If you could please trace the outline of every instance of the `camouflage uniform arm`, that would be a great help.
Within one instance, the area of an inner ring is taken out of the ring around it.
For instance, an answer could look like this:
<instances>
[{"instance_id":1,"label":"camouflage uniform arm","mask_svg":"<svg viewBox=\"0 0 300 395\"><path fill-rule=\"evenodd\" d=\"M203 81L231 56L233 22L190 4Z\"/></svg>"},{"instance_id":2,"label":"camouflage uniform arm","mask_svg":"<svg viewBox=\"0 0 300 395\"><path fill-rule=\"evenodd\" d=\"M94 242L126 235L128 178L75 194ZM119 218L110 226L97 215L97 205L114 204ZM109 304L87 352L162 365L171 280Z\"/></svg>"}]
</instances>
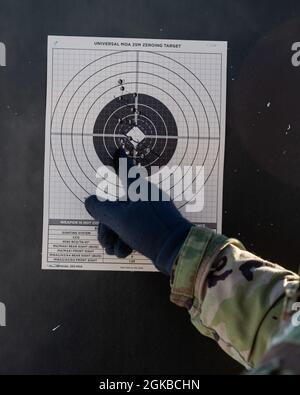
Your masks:
<instances>
[{"instance_id":1,"label":"camouflage uniform arm","mask_svg":"<svg viewBox=\"0 0 300 395\"><path fill-rule=\"evenodd\" d=\"M237 240L218 235L208 229L193 227L182 248L174 265L171 280L171 301L180 306L187 308L190 314L192 322L201 333L217 341L220 346L232 357L248 368L255 366L261 358L265 351L270 340L277 331L279 324L279 319L282 309L284 290L283 284L298 278L295 274L275 264L266 261L246 251L243 245Z\"/></svg>"}]
</instances>

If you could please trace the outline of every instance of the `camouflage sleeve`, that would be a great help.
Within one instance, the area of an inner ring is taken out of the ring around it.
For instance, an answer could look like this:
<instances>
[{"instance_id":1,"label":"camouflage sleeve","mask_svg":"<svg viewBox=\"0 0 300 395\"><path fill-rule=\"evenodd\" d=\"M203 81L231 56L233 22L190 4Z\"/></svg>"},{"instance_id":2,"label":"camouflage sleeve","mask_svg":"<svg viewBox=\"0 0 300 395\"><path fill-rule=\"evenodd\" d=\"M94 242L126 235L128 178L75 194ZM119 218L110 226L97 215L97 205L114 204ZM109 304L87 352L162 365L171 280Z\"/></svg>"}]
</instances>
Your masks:
<instances>
[{"instance_id":1,"label":"camouflage sleeve","mask_svg":"<svg viewBox=\"0 0 300 395\"><path fill-rule=\"evenodd\" d=\"M171 280L171 302L188 309L192 322L201 333L213 339L232 357L249 369L257 364L266 350L268 344L278 329L283 302L284 284L299 278L295 274L275 264L266 261L245 250L244 246L237 239L231 239L207 229L193 226L184 244L174 265Z\"/></svg>"}]
</instances>

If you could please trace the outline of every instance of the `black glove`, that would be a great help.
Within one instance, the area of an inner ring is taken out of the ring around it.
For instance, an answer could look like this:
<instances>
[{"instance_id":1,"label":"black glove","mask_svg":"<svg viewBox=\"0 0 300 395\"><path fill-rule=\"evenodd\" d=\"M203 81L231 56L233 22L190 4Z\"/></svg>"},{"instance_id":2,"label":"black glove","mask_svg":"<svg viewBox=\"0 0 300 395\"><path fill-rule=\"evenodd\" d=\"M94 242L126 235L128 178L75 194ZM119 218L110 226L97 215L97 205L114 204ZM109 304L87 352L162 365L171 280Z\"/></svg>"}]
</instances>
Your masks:
<instances>
[{"instance_id":1,"label":"black glove","mask_svg":"<svg viewBox=\"0 0 300 395\"><path fill-rule=\"evenodd\" d=\"M107 254L116 256L122 258L127 256L131 253L133 249L139 252L151 260L158 269L166 274L170 274L174 262L192 226L179 212L172 201L163 201L164 192L159 190L160 201L140 201L133 202L129 200L124 202L118 201L99 201L95 195L86 199L85 206L90 215L99 222L98 235L98 239ZM127 166L128 170L134 164L131 160L127 158ZM126 158L125 152L120 149L118 155L120 157ZM148 183L149 191L153 184ZM127 179L127 186L131 184Z\"/></svg>"}]
</instances>

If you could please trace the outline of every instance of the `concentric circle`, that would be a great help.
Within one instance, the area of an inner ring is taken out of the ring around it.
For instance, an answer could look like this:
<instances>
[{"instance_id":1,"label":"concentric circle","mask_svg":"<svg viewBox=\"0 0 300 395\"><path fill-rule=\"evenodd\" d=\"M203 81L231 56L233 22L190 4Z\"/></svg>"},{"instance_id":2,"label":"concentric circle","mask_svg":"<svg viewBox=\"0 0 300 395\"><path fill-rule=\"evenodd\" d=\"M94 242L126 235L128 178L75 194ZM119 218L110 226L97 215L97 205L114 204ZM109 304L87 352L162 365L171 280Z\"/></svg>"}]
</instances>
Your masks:
<instances>
[{"instance_id":1,"label":"concentric circle","mask_svg":"<svg viewBox=\"0 0 300 395\"><path fill-rule=\"evenodd\" d=\"M152 175L150 167L155 166L160 169L167 165L185 166L204 165L207 181L215 168L219 152L220 125L217 108L209 92L197 76L185 66L169 56L149 51L116 51L95 59L85 66L75 75L69 81L56 99L51 122L51 151L56 170L69 190L81 201L89 194L94 193L97 185L96 172L100 165L111 165L114 152L121 145L139 163L147 168L149 176Z\"/></svg>"}]
</instances>

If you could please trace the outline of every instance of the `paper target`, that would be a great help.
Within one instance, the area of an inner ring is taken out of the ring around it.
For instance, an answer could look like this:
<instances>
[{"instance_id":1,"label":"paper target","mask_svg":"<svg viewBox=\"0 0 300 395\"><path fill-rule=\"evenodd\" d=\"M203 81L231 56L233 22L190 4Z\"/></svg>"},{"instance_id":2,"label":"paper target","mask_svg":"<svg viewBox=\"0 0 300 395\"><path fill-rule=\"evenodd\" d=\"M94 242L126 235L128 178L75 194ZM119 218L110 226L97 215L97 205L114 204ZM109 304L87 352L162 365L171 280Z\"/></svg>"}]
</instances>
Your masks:
<instances>
[{"instance_id":1,"label":"paper target","mask_svg":"<svg viewBox=\"0 0 300 395\"><path fill-rule=\"evenodd\" d=\"M205 226L221 232L221 220L224 143L225 139L226 63L227 44L223 42L179 41L168 40L73 37L50 36L48 43L47 107L46 118L43 243L43 268L50 269L93 270L127 270L156 271L151 261L134 251L128 258L119 259L106 253L97 241L98 222L92 219L83 205L86 196L108 192L111 198L118 198L118 177L108 179L105 187L98 168L113 170L114 154L119 147L123 147L130 158L147 169L147 177L170 194L181 213L196 225ZM204 168L204 183L197 189L199 175ZM196 210L190 210L196 200Z\"/></svg>"}]
</instances>

